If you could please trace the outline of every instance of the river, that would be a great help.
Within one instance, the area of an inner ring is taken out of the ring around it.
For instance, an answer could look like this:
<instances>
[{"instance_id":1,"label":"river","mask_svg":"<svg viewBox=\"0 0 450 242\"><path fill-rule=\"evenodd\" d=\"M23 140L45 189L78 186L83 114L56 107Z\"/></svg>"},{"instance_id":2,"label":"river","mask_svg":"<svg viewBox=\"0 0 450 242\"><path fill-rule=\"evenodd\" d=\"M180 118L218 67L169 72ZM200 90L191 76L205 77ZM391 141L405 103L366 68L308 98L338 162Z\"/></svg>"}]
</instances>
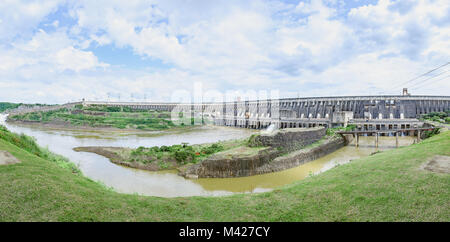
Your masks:
<instances>
[{"instance_id":1,"label":"river","mask_svg":"<svg viewBox=\"0 0 450 242\"><path fill-rule=\"evenodd\" d=\"M66 157L79 166L85 176L102 183L118 192L125 193L134 193L151 196L170 197L193 196L218 196L236 193L264 192L303 179L308 176L328 170L339 164L343 164L355 159L367 156L378 150L391 149L395 147L395 137L380 137L379 148L374 148L374 137L360 137L360 147L351 144L321 158L297 167L278 172L241 178L212 178L186 179L177 175L175 171L168 171L152 172L125 167L111 163L107 158L96 154L84 152L75 152L72 148L82 146L105 146L128 147L136 148L140 146L155 146L179 144L185 142L192 144L208 143L223 140L236 139L246 137L256 132L255 130L211 126L195 127L182 131L156 132L122 131L93 131L52 129L35 126L27 126L5 123L4 120L6 116L0 114L0 122L13 132L25 134L36 138L38 144ZM400 145L408 145L413 143L413 137L400 137Z\"/></svg>"}]
</instances>

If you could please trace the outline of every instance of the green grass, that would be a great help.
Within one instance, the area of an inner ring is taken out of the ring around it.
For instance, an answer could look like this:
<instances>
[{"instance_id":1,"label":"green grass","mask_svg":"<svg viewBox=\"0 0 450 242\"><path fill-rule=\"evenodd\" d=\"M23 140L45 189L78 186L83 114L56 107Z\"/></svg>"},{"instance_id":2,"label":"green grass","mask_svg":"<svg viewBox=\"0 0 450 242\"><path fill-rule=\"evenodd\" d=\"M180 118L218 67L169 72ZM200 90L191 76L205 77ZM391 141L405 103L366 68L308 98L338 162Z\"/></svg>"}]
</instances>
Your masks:
<instances>
[{"instance_id":1,"label":"green grass","mask_svg":"<svg viewBox=\"0 0 450 242\"><path fill-rule=\"evenodd\" d=\"M24 150L0 138L0 150L7 150L23 162L14 165L0 166L0 221L7 221L450 221L450 179L449 174L438 174L422 170L420 166L434 155L450 155L450 132L445 132L413 145L383 152L339 166L323 173L305 179L271 192L259 194L244 194L222 197L162 198L122 194L107 189L102 185L42 157L37 156Z\"/></svg>"}]
</instances>

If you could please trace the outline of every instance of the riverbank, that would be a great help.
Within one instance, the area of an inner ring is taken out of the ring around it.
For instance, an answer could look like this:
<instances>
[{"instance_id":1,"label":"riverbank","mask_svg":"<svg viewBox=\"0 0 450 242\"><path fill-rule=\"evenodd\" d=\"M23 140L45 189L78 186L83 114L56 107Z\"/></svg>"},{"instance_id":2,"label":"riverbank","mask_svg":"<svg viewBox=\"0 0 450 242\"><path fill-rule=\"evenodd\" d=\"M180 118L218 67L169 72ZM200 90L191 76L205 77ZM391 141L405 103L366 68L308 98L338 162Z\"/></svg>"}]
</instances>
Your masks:
<instances>
[{"instance_id":1,"label":"riverbank","mask_svg":"<svg viewBox=\"0 0 450 242\"><path fill-rule=\"evenodd\" d=\"M45 127L56 128L67 127L85 130L91 129L132 130L150 131L161 130L165 130L179 126L183 127L193 124L193 120L185 117L179 113L176 118L180 125L177 125L171 121L172 117L171 112L165 111L154 111L136 110L129 108L123 107L89 106L75 105L72 107L66 107L55 110L45 111L41 111L19 114L12 114L7 117L7 122L19 124L39 124Z\"/></svg>"},{"instance_id":2,"label":"riverbank","mask_svg":"<svg viewBox=\"0 0 450 242\"><path fill-rule=\"evenodd\" d=\"M145 130L134 128L117 128L109 126L98 126L94 127L87 125L73 125L67 122L59 121L47 122L31 121L15 120L7 119L6 122L10 124L18 125L26 127L32 127L50 129L56 130L77 131L107 132L138 132L141 134L149 134L156 133L161 131L168 132L179 132L188 131L193 128L200 127L199 125L195 126L194 125L178 126L174 126L167 129L159 130Z\"/></svg>"},{"instance_id":3,"label":"riverbank","mask_svg":"<svg viewBox=\"0 0 450 242\"><path fill-rule=\"evenodd\" d=\"M112 163L133 168L151 171L172 170L176 169L187 164L194 164L200 162L215 153L245 145L248 139L237 139L235 140L221 141L211 144L204 144L190 145L186 143L178 145L166 146L157 147L157 146L147 148L141 147L135 149L124 147L104 147L100 146L76 147L73 150L77 152L88 152L97 154L108 158Z\"/></svg>"},{"instance_id":4,"label":"riverbank","mask_svg":"<svg viewBox=\"0 0 450 242\"><path fill-rule=\"evenodd\" d=\"M450 221L450 210L448 203L450 196L450 174L436 173L419 168L436 155L450 156L450 132L445 132L416 144L383 152L336 167L330 170L294 183L274 191L260 194L242 194L224 197L207 197L167 198L149 197L116 193L100 184L46 159L28 152L0 138L0 150L6 150L22 162L14 165L0 166L0 202L2 206L0 213L0 221Z\"/></svg>"}]
</instances>

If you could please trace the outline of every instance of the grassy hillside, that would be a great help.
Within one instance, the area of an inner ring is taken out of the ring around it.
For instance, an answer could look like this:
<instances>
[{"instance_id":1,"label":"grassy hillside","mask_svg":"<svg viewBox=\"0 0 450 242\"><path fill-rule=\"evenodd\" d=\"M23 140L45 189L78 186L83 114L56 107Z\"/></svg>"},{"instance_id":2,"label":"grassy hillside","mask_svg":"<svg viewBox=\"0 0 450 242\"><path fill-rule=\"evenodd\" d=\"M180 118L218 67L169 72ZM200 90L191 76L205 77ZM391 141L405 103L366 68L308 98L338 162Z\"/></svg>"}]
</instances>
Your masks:
<instances>
[{"instance_id":1,"label":"grassy hillside","mask_svg":"<svg viewBox=\"0 0 450 242\"><path fill-rule=\"evenodd\" d=\"M23 162L14 165L0 166L0 221L7 221L450 221L450 174L438 174L418 169L426 160L437 154L450 156L450 132L446 132L416 144L380 153L342 165L323 173L303 180L271 192L259 194L244 194L221 197L161 198L122 194L114 192L59 163L29 152L0 137L0 150L7 150Z\"/></svg>"}]
</instances>

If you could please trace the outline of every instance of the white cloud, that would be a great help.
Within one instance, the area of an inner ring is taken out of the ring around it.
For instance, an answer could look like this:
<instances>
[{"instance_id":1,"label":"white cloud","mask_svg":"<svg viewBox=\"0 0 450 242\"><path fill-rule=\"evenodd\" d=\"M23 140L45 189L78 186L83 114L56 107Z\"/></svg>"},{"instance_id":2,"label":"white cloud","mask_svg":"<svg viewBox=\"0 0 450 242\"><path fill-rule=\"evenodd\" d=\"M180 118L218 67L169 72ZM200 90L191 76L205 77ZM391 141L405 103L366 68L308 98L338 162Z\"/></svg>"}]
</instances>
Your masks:
<instances>
[{"instance_id":1,"label":"white cloud","mask_svg":"<svg viewBox=\"0 0 450 242\"><path fill-rule=\"evenodd\" d=\"M98 67L106 67L107 64L99 62L96 56L91 51L84 51L74 47L77 45L77 41L70 39L65 32L46 33L45 31L41 30L35 34L31 40L27 41L22 41L12 44L15 48L8 50L4 50L3 54L0 58L4 60L4 65L0 67L4 74L11 72L16 72L21 73L21 71L27 72L36 69L37 72L42 71L42 66L47 71L58 73L67 70L77 71L94 69Z\"/></svg>"},{"instance_id":2,"label":"white cloud","mask_svg":"<svg viewBox=\"0 0 450 242\"><path fill-rule=\"evenodd\" d=\"M238 1L180 1L176 0L160 1L129 0L125 1L86 1L50 2L41 5L6 2L0 4L0 20L0 34L10 32L0 38L0 84L13 81L18 85L10 88L22 93L30 93L29 88L40 90L59 90L42 98L63 102L68 98L105 98L108 92L122 93L122 99L146 92L154 99L166 100L175 88L192 88L193 82L202 81L206 87L219 89L224 92L229 89L244 89L277 88L285 95L293 95L300 91L300 96L367 94L389 93L396 94L400 90L391 90L392 82L402 82L450 60L450 4L444 0L391 1L381 0L373 4L354 8L346 12L335 7L344 5L340 2L315 0L293 4L272 0ZM174 68L168 69L155 67L150 73L144 69L136 71L124 65L120 68L103 63L87 48L98 45L129 49L142 57L160 60ZM60 19L46 19L61 3L68 8L68 14L75 24L69 25ZM442 83L422 94L448 94L448 85ZM45 19L53 27L54 31L39 31L37 26ZM12 10L15 6L24 17L18 20ZM9 97L6 91L0 91L0 98Z\"/></svg>"},{"instance_id":3,"label":"white cloud","mask_svg":"<svg viewBox=\"0 0 450 242\"><path fill-rule=\"evenodd\" d=\"M36 0L31 0L27 1L19 0L4 0L0 2L0 16L1 20L0 25L0 41L7 41L19 35L27 37L47 15L55 11L59 5L65 1L51 0L42 1Z\"/></svg>"},{"instance_id":4,"label":"white cloud","mask_svg":"<svg viewBox=\"0 0 450 242\"><path fill-rule=\"evenodd\" d=\"M91 69L98 66L105 67L109 65L103 63L99 63L96 56L91 52L83 51L76 49L71 46L64 48L51 55L51 58L54 58L55 62L60 70L72 70L79 71L87 69Z\"/></svg>"}]
</instances>

